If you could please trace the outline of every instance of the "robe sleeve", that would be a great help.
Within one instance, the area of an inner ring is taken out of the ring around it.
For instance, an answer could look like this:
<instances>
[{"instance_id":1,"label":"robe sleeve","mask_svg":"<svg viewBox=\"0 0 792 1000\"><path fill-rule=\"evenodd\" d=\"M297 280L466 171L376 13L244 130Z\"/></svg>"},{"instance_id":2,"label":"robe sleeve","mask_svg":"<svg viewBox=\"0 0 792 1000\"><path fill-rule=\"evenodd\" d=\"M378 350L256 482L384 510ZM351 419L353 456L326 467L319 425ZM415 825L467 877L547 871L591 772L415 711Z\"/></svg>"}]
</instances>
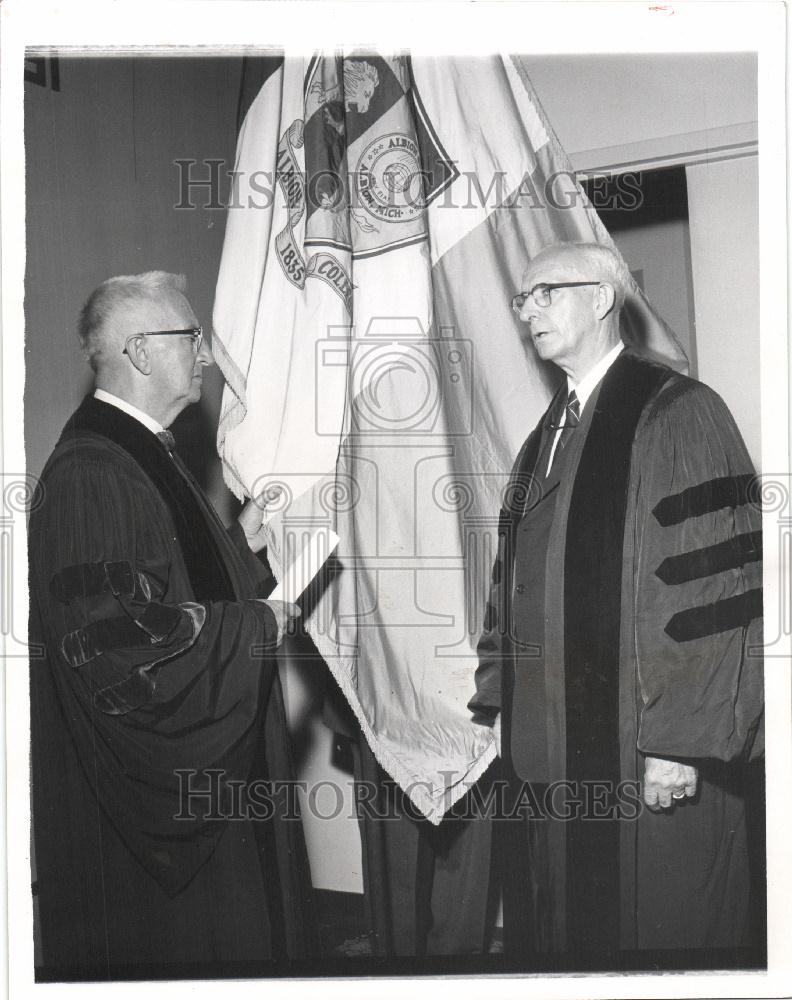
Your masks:
<instances>
[{"instance_id":1,"label":"robe sleeve","mask_svg":"<svg viewBox=\"0 0 792 1000\"><path fill-rule=\"evenodd\" d=\"M58 647L54 653L76 690L105 714L122 715L147 705L165 725L168 703L194 706L197 724L223 714L243 693L255 700L262 651L275 646L278 631L271 610L256 601L198 603L189 589L162 506L148 488L118 465L100 461L78 460L60 464L46 482L47 519L45 537L37 539L36 576L48 590L47 602L50 627ZM203 681L203 697L183 698Z\"/></svg>"},{"instance_id":2,"label":"robe sleeve","mask_svg":"<svg viewBox=\"0 0 792 1000\"><path fill-rule=\"evenodd\" d=\"M228 529L228 533L243 561L251 577L255 582L255 595L259 598L266 598L275 589L276 580L267 559L266 548L256 554L251 551L242 527L239 522L235 520Z\"/></svg>"},{"instance_id":3,"label":"robe sleeve","mask_svg":"<svg viewBox=\"0 0 792 1000\"><path fill-rule=\"evenodd\" d=\"M700 383L680 377L665 387L636 439L633 460L638 489L635 528L635 646L640 699L637 749L646 754L677 759L713 758L726 761L759 756L763 750L762 717L763 711L761 531L760 509L752 498L756 487L751 462L731 414L716 393Z\"/></svg>"},{"instance_id":4,"label":"robe sleeve","mask_svg":"<svg viewBox=\"0 0 792 1000\"><path fill-rule=\"evenodd\" d=\"M504 667L511 660L512 646L510 629L511 613L511 569L513 565L513 524L533 489L533 478L526 468L526 456L535 455L541 423L522 445L511 471L510 480L503 497L503 505L499 513L497 554L493 564L481 635L477 647L478 664L475 674L476 693L467 705L475 723L492 726L502 708L502 674Z\"/></svg>"},{"instance_id":5,"label":"robe sleeve","mask_svg":"<svg viewBox=\"0 0 792 1000\"><path fill-rule=\"evenodd\" d=\"M493 566L482 631L477 647L478 665L475 674L476 693L467 706L472 713L474 723L492 726L501 708L501 680L504 657L508 655L506 640L507 609L504 602L510 596L504 593L504 579L508 538L508 517L502 512L498 536L498 551Z\"/></svg>"}]
</instances>

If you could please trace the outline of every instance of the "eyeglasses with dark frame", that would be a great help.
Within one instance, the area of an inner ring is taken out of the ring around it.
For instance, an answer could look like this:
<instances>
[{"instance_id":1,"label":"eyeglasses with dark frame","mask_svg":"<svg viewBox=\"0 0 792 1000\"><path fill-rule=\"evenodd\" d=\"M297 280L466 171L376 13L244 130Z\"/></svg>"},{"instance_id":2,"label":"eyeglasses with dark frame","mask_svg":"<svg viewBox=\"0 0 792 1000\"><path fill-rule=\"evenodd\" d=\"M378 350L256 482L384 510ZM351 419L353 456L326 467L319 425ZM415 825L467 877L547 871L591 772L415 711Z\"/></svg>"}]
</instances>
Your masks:
<instances>
[{"instance_id":1,"label":"eyeglasses with dark frame","mask_svg":"<svg viewBox=\"0 0 792 1000\"><path fill-rule=\"evenodd\" d=\"M200 350L203 339L203 331L202 326L189 328L159 331L152 331L136 333L127 338L125 344L122 354L128 354L128 347L129 341L137 337L160 336L190 336L194 353L197 355Z\"/></svg>"},{"instance_id":2,"label":"eyeglasses with dark frame","mask_svg":"<svg viewBox=\"0 0 792 1000\"><path fill-rule=\"evenodd\" d=\"M528 298L532 298L536 305L542 308L548 307L552 301L550 293L555 289L598 285L602 282L594 281L577 281L575 282L549 283L540 283L534 286L527 292L520 292L511 298L511 307L517 314L521 311Z\"/></svg>"}]
</instances>

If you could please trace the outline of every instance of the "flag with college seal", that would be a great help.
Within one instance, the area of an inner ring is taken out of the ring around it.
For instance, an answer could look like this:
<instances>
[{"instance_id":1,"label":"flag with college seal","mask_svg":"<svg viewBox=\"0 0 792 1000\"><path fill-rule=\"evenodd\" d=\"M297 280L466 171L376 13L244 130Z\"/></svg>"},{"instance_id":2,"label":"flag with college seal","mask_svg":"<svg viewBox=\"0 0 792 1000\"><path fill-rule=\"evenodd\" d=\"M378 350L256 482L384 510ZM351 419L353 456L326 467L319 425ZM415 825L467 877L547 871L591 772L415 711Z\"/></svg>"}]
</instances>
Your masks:
<instances>
[{"instance_id":1,"label":"flag with college seal","mask_svg":"<svg viewBox=\"0 0 792 1000\"><path fill-rule=\"evenodd\" d=\"M214 311L214 350L227 382L217 437L227 483L239 498L266 493L270 563L279 577L312 535L331 527L341 539L331 566L313 596L307 628L355 714L376 758L430 820L437 823L495 756L491 731L473 724L468 711L502 490L518 448L549 402L554 373L538 362L509 306L528 259L558 239L611 241L580 188L531 87L522 58L415 58L356 53L262 61L248 91ZM680 367L686 362L678 343L635 286L626 310L625 340Z\"/></svg>"}]
</instances>

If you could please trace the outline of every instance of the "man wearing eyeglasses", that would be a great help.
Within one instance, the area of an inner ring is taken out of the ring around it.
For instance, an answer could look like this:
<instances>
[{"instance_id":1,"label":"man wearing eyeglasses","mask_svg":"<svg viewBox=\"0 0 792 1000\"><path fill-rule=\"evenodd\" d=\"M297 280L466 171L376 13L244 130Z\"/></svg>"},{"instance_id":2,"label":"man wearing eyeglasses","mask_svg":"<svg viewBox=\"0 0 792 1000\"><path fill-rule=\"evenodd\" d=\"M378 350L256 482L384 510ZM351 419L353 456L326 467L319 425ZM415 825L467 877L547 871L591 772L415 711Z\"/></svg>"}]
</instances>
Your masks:
<instances>
[{"instance_id":1,"label":"man wearing eyeglasses","mask_svg":"<svg viewBox=\"0 0 792 1000\"><path fill-rule=\"evenodd\" d=\"M508 782L508 819L498 824L503 878L505 950L540 967L552 956L558 967L618 969L633 962L666 962L671 951L729 948L712 961L740 965L756 953L738 950L755 943L749 899L762 878L750 870L745 798L762 784L762 769L745 765L762 755L761 538L751 464L733 419L719 397L706 386L626 350L618 319L630 278L622 260L600 245L563 244L545 249L530 261L512 305L538 355L563 370L565 381L517 457L499 526L499 548L481 640L472 709L475 722L493 725Z\"/></svg>"},{"instance_id":2,"label":"man wearing eyeglasses","mask_svg":"<svg viewBox=\"0 0 792 1000\"><path fill-rule=\"evenodd\" d=\"M265 599L274 582L267 566L252 553L262 548L260 510L249 505L229 532L174 450L169 425L185 407L200 400L203 372L214 360L185 294L184 278L161 271L109 279L90 295L79 322L80 347L96 375L96 388L70 419L42 475L43 501L30 522L31 641L40 643L46 658L32 661L32 787L41 949L45 978L194 977L222 974L266 974L274 961L303 955L311 944L305 905L310 887L300 825L290 802L291 822L281 819L268 782L289 778L289 751L274 652L298 607Z\"/></svg>"}]
</instances>

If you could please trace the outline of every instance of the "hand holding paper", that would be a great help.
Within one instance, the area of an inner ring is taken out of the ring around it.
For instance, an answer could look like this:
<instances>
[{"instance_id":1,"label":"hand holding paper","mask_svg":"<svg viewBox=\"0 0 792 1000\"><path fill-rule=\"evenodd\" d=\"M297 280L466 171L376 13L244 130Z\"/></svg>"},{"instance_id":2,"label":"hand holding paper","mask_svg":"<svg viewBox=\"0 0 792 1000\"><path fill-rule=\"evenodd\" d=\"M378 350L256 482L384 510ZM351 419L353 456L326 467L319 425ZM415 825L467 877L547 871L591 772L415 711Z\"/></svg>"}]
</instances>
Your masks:
<instances>
[{"instance_id":1,"label":"hand holding paper","mask_svg":"<svg viewBox=\"0 0 792 1000\"><path fill-rule=\"evenodd\" d=\"M295 602L316 576L338 544L340 538L331 528L323 528L313 533L298 550L292 560L285 568L283 576L269 599Z\"/></svg>"},{"instance_id":2,"label":"hand holding paper","mask_svg":"<svg viewBox=\"0 0 792 1000\"><path fill-rule=\"evenodd\" d=\"M291 635L295 633L294 621L302 615L301 609L296 605L292 603L288 603L278 600L267 599L261 602L267 605L275 617L277 625L277 645L280 645L285 635Z\"/></svg>"}]
</instances>

